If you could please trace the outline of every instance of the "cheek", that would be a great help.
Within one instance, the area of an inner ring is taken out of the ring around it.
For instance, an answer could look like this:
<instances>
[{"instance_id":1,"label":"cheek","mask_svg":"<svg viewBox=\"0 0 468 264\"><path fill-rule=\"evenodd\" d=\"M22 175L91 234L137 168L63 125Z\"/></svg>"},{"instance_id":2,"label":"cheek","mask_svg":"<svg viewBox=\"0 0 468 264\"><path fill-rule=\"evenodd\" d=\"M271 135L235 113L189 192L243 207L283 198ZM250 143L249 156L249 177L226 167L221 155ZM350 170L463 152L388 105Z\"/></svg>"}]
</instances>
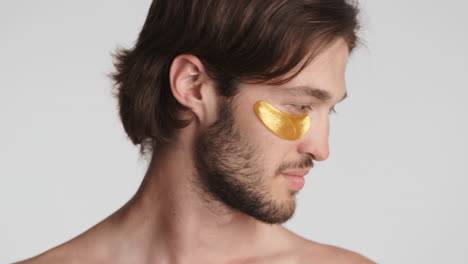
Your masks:
<instances>
[{"instance_id":1,"label":"cheek","mask_svg":"<svg viewBox=\"0 0 468 264\"><path fill-rule=\"evenodd\" d=\"M235 113L235 120L238 128L242 136L255 146L256 152L260 157L259 157L262 163L258 165L264 167L266 173L265 177L273 177L273 174L281 163L283 163L290 152L293 151L296 145L296 141L286 140L281 138L274 134L267 128L264 125L257 116L254 110L254 105L255 101L254 98L242 98L242 103L237 106L234 111Z\"/></svg>"},{"instance_id":2,"label":"cheek","mask_svg":"<svg viewBox=\"0 0 468 264\"><path fill-rule=\"evenodd\" d=\"M271 151L275 149L280 149L288 145L292 141L282 139L273 133L267 128L265 126L254 113L253 109L249 109L252 111L247 111L247 108L241 116L242 120L241 119L239 123L244 135L248 137L250 142L252 142L258 146L262 151L271 155Z\"/></svg>"},{"instance_id":3,"label":"cheek","mask_svg":"<svg viewBox=\"0 0 468 264\"><path fill-rule=\"evenodd\" d=\"M243 112L242 119L237 122L243 137L244 137L255 146L256 152L262 164L257 164L265 169L265 178L271 178L275 176L274 174L279 166L283 163L290 152L294 149L295 141L293 141L282 139L268 130L258 118L252 109L251 113Z\"/></svg>"}]
</instances>

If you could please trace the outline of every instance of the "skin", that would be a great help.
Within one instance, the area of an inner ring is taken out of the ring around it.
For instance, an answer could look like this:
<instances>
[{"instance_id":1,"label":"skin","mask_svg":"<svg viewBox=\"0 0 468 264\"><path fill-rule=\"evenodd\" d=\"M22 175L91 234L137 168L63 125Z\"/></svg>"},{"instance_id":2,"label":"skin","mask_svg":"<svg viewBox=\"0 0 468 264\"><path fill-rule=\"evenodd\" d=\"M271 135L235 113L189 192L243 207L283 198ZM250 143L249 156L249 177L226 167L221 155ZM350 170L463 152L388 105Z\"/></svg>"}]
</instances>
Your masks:
<instances>
[{"instance_id":1,"label":"skin","mask_svg":"<svg viewBox=\"0 0 468 264\"><path fill-rule=\"evenodd\" d=\"M178 131L176 139L170 144L155 151L144 180L136 195L118 211L79 236L38 256L19 263L169 263L173 264L196 263L348 263L365 264L374 262L354 252L304 239L280 225L294 215L296 190L292 189L280 172L286 169L313 167L312 160L325 161L329 155L328 139L329 131L329 111L346 94L345 71L349 54L345 42L339 39L322 52L319 56L291 81L279 86L241 84L239 94L229 102L218 96L214 82L208 77L202 64L196 57L189 55L179 55L173 62L170 72L170 81L173 94L178 101L190 109L184 117L194 119L189 126ZM293 141L281 139L266 128L256 117L252 107L257 100L265 100L281 111L292 114L309 114L312 128L301 139ZM312 86L323 91L312 96L301 96L290 87ZM220 118L223 107L230 118ZM329 96L328 100L318 99L324 92ZM232 186L233 178L238 182L237 189ZM222 193L237 193L228 196Z\"/></svg>"}]
</instances>

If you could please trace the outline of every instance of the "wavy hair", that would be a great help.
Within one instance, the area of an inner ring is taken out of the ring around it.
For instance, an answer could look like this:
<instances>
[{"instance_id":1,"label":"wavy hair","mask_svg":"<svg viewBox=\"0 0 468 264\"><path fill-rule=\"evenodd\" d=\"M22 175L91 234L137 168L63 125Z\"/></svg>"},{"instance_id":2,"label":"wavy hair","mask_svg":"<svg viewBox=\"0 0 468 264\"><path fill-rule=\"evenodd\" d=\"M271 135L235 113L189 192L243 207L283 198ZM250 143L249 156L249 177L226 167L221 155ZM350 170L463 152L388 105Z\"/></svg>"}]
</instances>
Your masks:
<instances>
[{"instance_id":1,"label":"wavy hair","mask_svg":"<svg viewBox=\"0 0 468 264\"><path fill-rule=\"evenodd\" d=\"M140 154L152 152L156 147L166 144L174 137L176 130L187 126L191 121L179 119L179 111L188 110L179 103L172 94L169 82L169 69L174 58L181 54L191 54L199 58L204 65L208 74L216 83L221 95L227 97L235 96L237 84L241 82L280 84L288 81L296 75L328 45L340 37L345 40L351 53L357 45L359 39L357 33L359 28L358 17L359 9L357 3L344 0L153 0L145 22L134 47L127 49L118 49L114 55L116 71L111 76L115 82L114 91L119 104L119 112L125 131L133 143L140 146ZM298 66L299 71L290 72Z\"/></svg>"}]
</instances>

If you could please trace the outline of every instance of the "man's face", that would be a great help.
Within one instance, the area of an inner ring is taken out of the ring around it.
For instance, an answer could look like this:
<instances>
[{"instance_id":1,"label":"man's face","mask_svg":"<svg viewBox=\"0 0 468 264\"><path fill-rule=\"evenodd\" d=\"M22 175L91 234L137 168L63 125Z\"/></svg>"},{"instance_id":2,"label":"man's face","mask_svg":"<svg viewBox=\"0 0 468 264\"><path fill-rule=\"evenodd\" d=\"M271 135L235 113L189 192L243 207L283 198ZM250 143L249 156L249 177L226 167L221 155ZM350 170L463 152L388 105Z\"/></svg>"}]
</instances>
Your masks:
<instances>
[{"instance_id":1,"label":"man's face","mask_svg":"<svg viewBox=\"0 0 468 264\"><path fill-rule=\"evenodd\" d=\"M195 156L197 169L205 192L233 208L264 222L271 223L284 223L293 216L296 207L295 195L301 187L301 178L287 176L305 174L313 165L313 160L323 161L328 157L329 113L335 104L342 100L346 94L345 77L345 70L348 58L348 49L345 42L340 39L328 47L311 63L292 80L280 86L241 84L239 92L232 100L221 100L217 121L201 133L196 141ZM286 140L271 132L259 119L253 110L253 106L258 101L265 101L281 112L293 115L308 114L310 119L310 130L299 140Z\"/></svg>"}]
</instances>

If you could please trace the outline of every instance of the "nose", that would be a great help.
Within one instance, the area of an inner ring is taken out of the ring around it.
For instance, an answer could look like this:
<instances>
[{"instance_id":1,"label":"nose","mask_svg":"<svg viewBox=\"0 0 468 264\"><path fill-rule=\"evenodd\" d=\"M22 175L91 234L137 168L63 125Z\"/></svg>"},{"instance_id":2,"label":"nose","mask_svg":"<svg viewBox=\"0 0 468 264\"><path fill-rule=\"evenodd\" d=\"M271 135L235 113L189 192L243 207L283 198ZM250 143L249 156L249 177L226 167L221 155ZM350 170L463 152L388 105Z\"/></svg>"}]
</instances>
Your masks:
<instances>
[{"instance_id":1,"label":"nose","mask_svg":"<svg viewBox=\"0 0 468 264\"><path fill-rule=\"evenodd\" d=\"M318 119L317 118L313 119L311 117L311 125L309 131L299 140L298 151L300 153L307 153L313 156L313 159L317 161L324 161L328 158L329 154L329 116Z\"/></svg>"}]
</instances>

